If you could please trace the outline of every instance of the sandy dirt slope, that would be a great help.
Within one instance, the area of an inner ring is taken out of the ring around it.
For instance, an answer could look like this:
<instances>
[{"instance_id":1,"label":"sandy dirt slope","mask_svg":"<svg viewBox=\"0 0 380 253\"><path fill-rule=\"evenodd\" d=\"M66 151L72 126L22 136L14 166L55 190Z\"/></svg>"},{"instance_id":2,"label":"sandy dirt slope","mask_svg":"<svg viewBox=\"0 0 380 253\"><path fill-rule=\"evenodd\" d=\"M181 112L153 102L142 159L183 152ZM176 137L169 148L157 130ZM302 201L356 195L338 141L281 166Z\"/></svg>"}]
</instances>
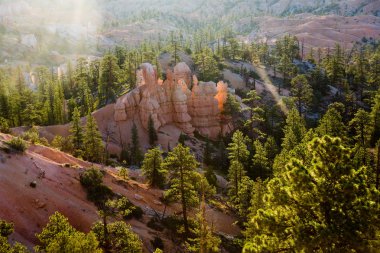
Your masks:
<instances>
[{"instance_id":1,"label":"sandy dirt slope","mask_svg":"<svg viewBox=\"0 0 380 253\"><path fill-rule=\"evenodd\" d=\"M92 165L62 152L43 146L31 145L24 155L15 153L7 154L0 150L0 218L15 223L15 232L12 236L12 240L17 240L31 247L36 243L35 234L40 232L48 221L48 217L57 210L67 216L73 226L82 231L88 231L93 223L98 220L97 210L95 206L86 199L86 194L79 181L79 173ZM151 248L150 241L156 236L164 239L168 252L175 252L175 246L166 239L165 235L146 227L146 222L156 213L163 213L164 207L159 201L159 197L163 194L161 190L151 189L144 183L131 180L122 183L117 176L117 170L113 168L104 168L107 172L103 182L114 191L127 197L130 201L144 210L145 215L141 221L133 220L129 221L133 229L142 238L146 252ZM236 221L234 217L207 207L207 218L214 223L218 232L228 235L237 235L240 231L238 227L232 223ZM166 208L166 214L179 213L180 209L177 203ZM0 134L0 143L5 140L9 140L12 136ZM33 181L37 181L37 187L32 189L29 185ZM45 171L45 178L37 178L42 170ZM61 165L66 163L72 164L69 169Z\"/></svg>"},{"instance_id":2,"label":"sandy dirt slope","mask_svg":"<svg viewBox=\"0 0 380 253\"><path fill-rule=\"evenodd\" d=\"M309 14L301 14L285 18L269 17L253 19L258 23L259 29L249 35L247 39L250 40L264 39L269 41L270 43L274 43L276 39L283 37L286 34L296 35L300 41L304 43L306 49L310 49L312 47L333 48L337 42L347 49L351 49L356 41L360 41L363 37L376 39L380 38L380 17L370 15L366 15L350 17L344 17L335 15L323 16L317 16Z\"/></svg>"}]
</instances>

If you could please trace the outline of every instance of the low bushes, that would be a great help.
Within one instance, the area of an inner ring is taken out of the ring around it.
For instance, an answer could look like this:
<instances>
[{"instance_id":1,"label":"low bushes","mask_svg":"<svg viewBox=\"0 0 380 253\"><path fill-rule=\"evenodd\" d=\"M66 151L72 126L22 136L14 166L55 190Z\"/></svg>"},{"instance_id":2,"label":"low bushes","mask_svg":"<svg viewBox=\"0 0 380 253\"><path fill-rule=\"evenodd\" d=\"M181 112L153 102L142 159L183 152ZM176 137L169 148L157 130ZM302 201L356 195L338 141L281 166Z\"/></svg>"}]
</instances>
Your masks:
<instances>
[{"instance_id":1,"label":"low bushes","mask_svg":"<svg viewBox=\"0 0 380 253\"><path fill-rule=\"evenodd\" d=\"M84 188L86 188L88 200L92 202L100 209L105 208L107 200L117 199L121 198L115 194L109 187L103 184L104 172L96 168L91 168L81 173L80 178L80 182ZM134 205L127 199L123 204L122 208L119 208L122 213L127 209L131 211L126 213L128 214L123 215L123 219L130 219L132 218L141 219L143 214L143 210L139 207Z\"/></svg>"},{"instance_id":2,"label":"low bushes","mask_svg":"<svg viewBox=\"0 0 380 253\"><path fill-rule=\"evenodd\" d=\"M18 137L14 137L8 142L5 143L12 149L16 151L23 152L27 149L28 146L26 142L22 138Z\"/></svg>"}]
</instances>

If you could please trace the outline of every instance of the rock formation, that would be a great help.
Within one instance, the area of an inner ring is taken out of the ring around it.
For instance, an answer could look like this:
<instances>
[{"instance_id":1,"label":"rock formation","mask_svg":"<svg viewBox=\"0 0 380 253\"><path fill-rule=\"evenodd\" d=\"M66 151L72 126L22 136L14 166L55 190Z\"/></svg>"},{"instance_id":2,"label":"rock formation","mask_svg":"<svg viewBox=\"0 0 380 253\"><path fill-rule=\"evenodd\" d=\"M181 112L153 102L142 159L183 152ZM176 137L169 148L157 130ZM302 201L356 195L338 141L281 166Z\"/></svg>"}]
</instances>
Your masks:
<instances>
[{"instance_id":1,"label":"rock formation","mask_svg":"<svg viewBox=\"0 0 380 253\"><path fill-rule=\"evenodd\" d=\"M170 70L167 71L167 79L163 82L157 79L157 74L155 69L151 64L147 63L142 64L137 74L137 88L131 91L118 99L115 105L115 111L114 118L116 122L125 121L135 119L136 114L138 115L143 127L147 130L149 117L152 117L156 130L166 125L172 124L179 128L184 134L193 135L195 130L204 136L215 139L220 133L224 134L229 128L222 124L220 120L224 102L226 101L228 89L226 84L220 81L217 86L214 82L198 82L197 77L193 76L190 69L185 63L181 62L174 67L174 72Z\"/></svg>"}]
</instances>

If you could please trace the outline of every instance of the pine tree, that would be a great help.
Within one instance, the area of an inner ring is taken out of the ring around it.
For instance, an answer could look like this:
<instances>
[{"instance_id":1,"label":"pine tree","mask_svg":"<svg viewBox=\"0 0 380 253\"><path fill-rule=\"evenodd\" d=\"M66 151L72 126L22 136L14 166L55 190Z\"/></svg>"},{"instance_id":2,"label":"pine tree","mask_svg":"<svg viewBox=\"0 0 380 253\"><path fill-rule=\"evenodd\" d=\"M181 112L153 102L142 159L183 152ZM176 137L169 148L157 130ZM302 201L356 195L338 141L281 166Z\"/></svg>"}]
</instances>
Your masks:
<instances>
[{"instance_id":1,"label":"pine tree","mask_svg":"<svg viewBox=\"0 0 380 253\"><path fill-rule=\"evenodd\" d=\"M359 109L352 120L350 121L349 125L354 128L355 132L355 140L363 147L367 147L369 146L369 142L371 138L372 134L373 126L371 119L370 114L362 109Z\"/></svg>"},{"instance_id":2,"label":"pine tree","mask_svg":"<svg viewBox=\"0 0 380 253\"><path fill-rule=\"evenodd\" d=\"M169 199L178 200L181 202L183 219L185 235L186 237L190 235L190 231L189 227L188 216L189 209L194 206L198 203L198 196L195 185L193 184L193 180L197 174L196 170L199 165L195 158L190 152L189 148L180 144L170 152L167 157L164 161L163 168L170 172L169 189L165 193L165 197Z\"/></svg>"},{"instance_id":3,"label":"pine tree","mask_svg":"<svg viewBox=\"0 0 380 253\"><path fill-rule=\"evenodd\" d=\"M228 171L229 191L229 196L232 201L236 203L238 203L238 195L243 177L245 176L246 172L242 163L237 160L232 160Z\"/></svg>"},{"instance_id":4,"label":"pine tree","mask_svg":"<svg viewBox=\"0 0 380 253\"><path fill-rule=\"evenodd\" d=\"M214 59L213 54L210 48L206 47L202 49L202 51L194 56L196 66L197 66L199 72L199 76L200 80L209 81L216 81L217 78L218 80L219 75L219 71L217 61Z\"/></svg>"},{"instance_id":5,"label":"pine tree","mask_svg":"<svg viewBox=\"0 0 380 253\"><path fill-rule=\"evenodd\" d=\"M141 169L142 169L143 173L143 174L148 180L150 185L156 187L163 187L165 183L167 171L163 169L162 164L163 160L162 156L162 152L158 147L154 147L156 148L151 149L145 154Z\"/></svg>"},{"instance_id":6,"label":"pine tree","mask_svg":"<svg viewBox=\"0 0 380 253\"><path fill-rule=\"evenodd\" d=\"M55 122L57 124L61 124L65 123L66 119L65 110L65 102L64 93L61 81L60 81L56 83L54 90L54 102L53 107Z\"/></svg>"},{"instance_id":7,"label":"pine tree","mask_svg":"<svg viewBox=\"0 0 380 253\"><path fill-rule=\"evenodd\" d=\"M98 129L95 119L91 114L88 114L87 119L84 138L85 154L86 159L93 162L99 162L102 160L102 156L104 147L101 134Z\"/></svg>"},{"instance_id":8,"label":"pine tree","mask_svg":"<svg viewBox=\"0 0 380 253\"><path fill-rule=\"evenodd\" d=\"M130 150L130 161L132 165L134 165L139 166L143 157L142 156L142 152L140 148L137 125L133 124L133 126L131 130L131 140L132 142Z\"/></svg>"},{"instance_id":9,"label":"pine tree","mask_svg":"<svg viewBox=\"0 0 380 253\"><path fill-rule=\"evenodd\" d=\"M191 252L208 253L215 253L219 252L219 246L222 240L217 236L212 233L214 233L213 229L213 225L210 227L206 219L206 205L205 198L203 195L199 210L199 211L196 217L197 224L197 228L195 228L193 232L196 236L194 239L190 239L191 243L188 248Z\"/></svg>"},{"instance_id":10,"label":"pine tree","mask_svg":"<svg viewBox=\"0 0 380 253\"><path fill-rule=\"evenodd\" d=\"M265 133L260 130L259 127L260 124L265 121L264 117L263 116L264 111L258 104L258 103L261 99L261 98L257 93L255 90L252 90L247 93L247 98L243 99L243 102L248 104L250 106L247 108L242 110L248 111L250 115L249 119L245 121L244 126L248 128L251 134L252 139L253 138L263 138L265 137Z\"/></svg>"},{"instance_id":11,"label":"pine tree","mask_svg":"<svg viewBox=\"0 0 380 253\"><path fill-rule=\"evenodd\" d=\"M250 205L247 211L248 211L248 215L247 220L249 221L256 215L258 210L260 209L264 209L265 207L264 196L266 192L266 188L264 183L263 182L259 177L257 180L253 182L253 186L250 188L252 192Z\"/></svg>"},{"instance_id":12,"label":"pine tree","mask_svg":"<svg viewBox=\"0 0 380 253\"><path fill-rule=\"evenodd\" d=\"M305 75L299 75L292 79L291 84L291 91L292 95L296 100L297 107L300 115L302 115L303 111L303 108L307 107L311 102L312 100L313 95L313 91L310 85L309 84L307 79Z\"/></svg>"},{"instance_id":13,"label":"pine tree","mask_svg":"<svg viewBox=\"0 0 380 253\"><path fill-rule=\"evenodd\" d=\"M148 128L149 140L149 144L150 144L152 148L158 139L157 133L154 125L154 122L151 115L150 114L148 121Z\"/></svg>"},{"instance_id":14,"label":"pine tree","mask_svg":"<svg viewBox=\"0 0 380 253\"><path fill-rule=\"evenodd\" d=\"M27 248L19 242L15 242L12 246L9 242L9 238L8 238L14 231L14 227L13 223L9 223L5 221L0 219L0 252L9 253L27 253L29 252Z\"/></svg>"},{"instance_id":15,"label":"pine tree","mask_svg":"<svg viewBox=\"0 0 380 253\"><path fill-rule=\"evenodd\" d=\"M377 140L380 138L380 90L378 90L375 95L373 100L370 114L372 123L373 123L373 133L372 140L376 141Z\"/></svg>"},{"instance_id":16,"label":"pine tree","mask_svg":"<svg viewBox=\"0 0 380 253\"><path fill-rule=\"evenodd\" d=\"M284 136L283 140L282 145L283 150L288 151L292 150L295 147L299 144L306 133L306 128L304 120L296 109L291 109L288 114L286 121L286 124L284 128Z\"/></svg>"},{"instance_id":17,"label":"pine tree","mask_svg":"<svg viewBox=\"0 0 380 253\"><path fill-rule=\"evenodd\" d=\"M229 151L229 155L228 156L231 162L232 161L237 161L243 164L247 161L249 154L246 143L246 138L241 131L238 130L233 134L232 141L228 146L227 150Z\"/></svg>"},{"instance_id":18,"label":"pine tree","mask_svg":"<svg viewBox=\"0 0 380 253\"><path fill-rule=\"evenodd\" d=\"M252 174L254 179L259 177L264 180L271 175L271 170L266 150L262 144L259 140L255 140L253 145L254 145L255 154L254 155L252 161Z\"/></svg>"},{"instance_id":19,"label":"pine tree","mask_svg":"<svg viewBox=\"0 0 380 253\"><path fill-rule=\"evenodd\" d=\"M94 252L98 253L102 252L98 247L99 243L95 236L93 232L86 234L78 231L71 226L67 218L58 212L49 217L49 221L45 228L40 233L36 235L39 241L39 245L35 247L36 252Z\"/></svg>"},{"instance_id":20,"label":"pine tree","mask_svg":"<svg viewBox=\"0 0 380 253\"><path fill-rule=\"evenodd\" d=\"M112 55L105 55L101 61L100 70L100 81L98 90L99 100L99 106L103 106L111 102L115 101L117 96L121 93L122 87L119 82L120 76L120 69L117 63L116 57Z\"/></svg>"},{"instance_id":21,"label":"pine tree","mask_svg":"<svg viewBox=\"0 0 380 253\"><path fill-rule=\"evenodd\" d=\"M239 215L244 221L248 220L248 216L250 209L254 188L254 183L256 183L247 176L243 176L242 180L241 181L238 193L236 203L236 208L238 209Z\"/></svg>"},{"instance_id":22,"label":"pine tree","mask_svg":"<svg viewBox=\"0 0 380 253\"><path fill-rule=\"evenodd\" d=\"M343 80L345 76L345 68L344 53L340 45L336 44L334 51L334 55L326 57L323 64L325 68L327 75L330 80L331 84L336 85L341 88L343 84Z\"/></svg>"},{"instance_id":23,"label":"pine tree","mask_svg":"<svg viewBox=\"0 0 380 253\"><path fill-rule=\"evenodd\" d=\"M7 74L2 70L0 70L0 117L10 120L11 116L10 114L11 108L10 100L9 95L9 79Z\"/></svg>"},{"instance_id":24,"label":"pine tree","mask_svg":"<svg viewBox=\"0 0 380 253\"><path fill-rule=\"evenodd\" d=\"M108 233L107 235L109 242L109 248L104 252L122 252L135 253L139 253L143 252L143 245L141 240L137 234L133 232L131 226L123 221L117 221L112 223L106 224ZM105 248L105 240L103 231L104 223L98 222L93 226L92 230L95 234L102 247Z\"/></svg>"},{"instance_id":25,"label":"pine tree","mask_svg":"<svg viewBox=\"0 0 380 253\"><path fill-rule=\"evenodd\" d=\"M265 152L270 163L270 167L272 167L273 163L272 165L274 159L279 152L279 148L276 142L276 141L273 136L269 136L266 141L264 145Z\"/></svg>"},{"instance_id":26,"label":"pine tree","mask_svg":"<svg viewBox=\"0 0 380 253\"><path fill-rule=\"evenodd\" d=\"M327 111L320 121L319 120L319 125L316 129L316 131L319 135L321 137L325 135L328 135L332 137L339 137L344 142L347 138L347 128L344 123L343 120L341 113L344 111L344 105L340 103L332 103L334 104L330 104Z\"/></svg>"},{"instance_id":27,"label":"pine tree","mask_svg":"<svg viewBox=\"0 0 380 253\"><path fill-rule=\"evenodd\" d=\"M371 54L369 61L369 72L368 81L371 86L376 88L380 86L380 48L377 48L377 50Z\"/></svg>"},{"instance_id":28,"label":"pine tree","mask_svg":"<svg viewBox=\"0 0 380 253\"><path fill-rule=\"evenodd\" d=\"M227 98L223 106L222 115L224 116L231 117L232 119L233 124L236 125L239 116L240 110L240 103L236 100L235 96L229 93L227 94Z\"/></svg>"},{"instance_id":29,"label":"pine tree","mask_svg":"<svg viewBox=\"0 0 380 253\"><path fill-rule=\"evenodd\" d=\"M73 112L72 119L71 128L70 126L71 140L73 145L74 151L73 150L74 155L79 156L81 156L83 151L84 138L83 134L83 130L81 124L80 112L79 111L77 107L75 107Z\"/></svg>"},{"instance_id":30,"label":"pine tree","mask_svg":"<svg viewBox=\"0 0 380 253\"><path fill-rule=\"evenodd\" d=\"M359 251L370 252L374 251L380 239L376 236L379 226L378 206L376 202L380 195L373 185L368 185L368 172L366 166L358 167L353 163L352 156L354 151L342 146L340 139L326 136L322 138L317 138L309 143L308 149L312 157L312 162L308 165L297 159L291 159L284 171L270 181L267 186L267 192L264 197L265 201L264 209L258 210L248 224L245 234L246 238L244 252L308 251L311 249L322 252L336 252Z\"/></svg>"}]
</instances>

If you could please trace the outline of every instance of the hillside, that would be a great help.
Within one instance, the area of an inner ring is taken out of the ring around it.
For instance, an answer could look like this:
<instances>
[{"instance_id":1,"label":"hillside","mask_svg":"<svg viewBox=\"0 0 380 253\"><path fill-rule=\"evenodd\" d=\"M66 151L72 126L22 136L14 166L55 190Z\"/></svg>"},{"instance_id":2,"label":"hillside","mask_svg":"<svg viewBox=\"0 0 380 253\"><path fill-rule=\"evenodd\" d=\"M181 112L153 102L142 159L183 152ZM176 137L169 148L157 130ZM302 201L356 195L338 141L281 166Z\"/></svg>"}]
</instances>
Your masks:
<instances>
[{"instance_id":1,"label":"hillside","mask_svg":"<svg viewBox=\"0 0 380 253\"><path fill-rule=\"evenodd\" d=\"M71 224L79 230L88 232L93 223L99 219L95 205L87 200L85 192L79 181L79 174L93 165L54 149L38 145L31 145L25 154L7 153L0 149L0 186L0 217L15 224L15 232L12 236L12 239L19 241L31 247L37 243L35 234L40 232L47 222L50 215L57 211L68 217ZM176 248L166 231L158 232L146 226L147 222L157 213L162 214L165 208L159 199L162 195L162 191L150 188L143 183L144 179L138 173L132 171L130 175L140 181L129 180L124 182L118 178L116 169L109 167L105 167L104 183L116 193L125 196L134 204L142 208L144 212L143 218L139 220L132 219L128 222L143 241L146 253L152 249L151 242L155 237L163 238L165 245L165 252L177 252ZM239 234L239 228L234 224L235 218L207 206L207 218L214 223L216 232L228 237ZM178 206L174 204L166 208L166 216L178 212ZM12 136L0 134L0 147L4 145L4 141L9 140ZM36 189L29 186L31 181L37 181ZM45 173L45 177L39 178L42 169Z\"/></svg>"},{"instance_id":2,"label":"hillside","mask_svg":"<svg viewBox=\"0 0 380 253\"><path fill-rule=\"evenodd\" d=\"M316 23L320 26L329 28L320 30L316 35L312 32L308 33L306 41L321 40L327 37L328 42L323 41L321 46L335 44L343 39L344 43L359 40L365 35L379 37L378 29L372 31L368 24L377 24L378 20L372 21L374 17L379 15L380 5L379 1L363 0L338 1L286 0L266 1L262 0L250 1L211 0L207 1L198 0L184 3L179 1L158 0L152 1L121 0L107 1L100 0L94 1L87 0L77 1L52 1L38 0L28 1L18 0L16 1L0 1L0 62L20 61L34 64L41 63L60 64L79 55L97 55L108 48L118 45L131 45L136 46L145 40L158 41L165 40L173 32L183 34L185 38L190 39L196 36L206 36L219 37L229 29L236 35L262 37L272 37L273 33L291 33L305 38L307 31L314 31L315 27L304 23ZM341 29L360 31L358 36L353 36L349 31L346 39ZM362 23L368 22L364 27ZM357 19L352 17L361 16Z\"/></svg>"}]
</instances>

